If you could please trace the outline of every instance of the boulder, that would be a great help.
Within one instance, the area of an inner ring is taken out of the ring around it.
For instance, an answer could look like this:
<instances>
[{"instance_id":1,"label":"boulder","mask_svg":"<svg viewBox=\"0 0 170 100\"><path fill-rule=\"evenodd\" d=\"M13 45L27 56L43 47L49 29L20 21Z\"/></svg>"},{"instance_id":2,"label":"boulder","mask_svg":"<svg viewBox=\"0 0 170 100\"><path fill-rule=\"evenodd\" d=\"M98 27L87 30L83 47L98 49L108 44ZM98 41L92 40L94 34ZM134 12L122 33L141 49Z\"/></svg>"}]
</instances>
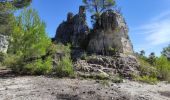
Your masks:
<instances>
[{"instance_id":1,"label":"boulder","mask_svg":"<svg viewBox=\"0 0 170 100\"><path fill-rule=\"evenodd\" d=\"M9 43L8 40L9 37L4 35L0 35L0 52L5 53L7 52Z\"/></svg>"}]
</instances>

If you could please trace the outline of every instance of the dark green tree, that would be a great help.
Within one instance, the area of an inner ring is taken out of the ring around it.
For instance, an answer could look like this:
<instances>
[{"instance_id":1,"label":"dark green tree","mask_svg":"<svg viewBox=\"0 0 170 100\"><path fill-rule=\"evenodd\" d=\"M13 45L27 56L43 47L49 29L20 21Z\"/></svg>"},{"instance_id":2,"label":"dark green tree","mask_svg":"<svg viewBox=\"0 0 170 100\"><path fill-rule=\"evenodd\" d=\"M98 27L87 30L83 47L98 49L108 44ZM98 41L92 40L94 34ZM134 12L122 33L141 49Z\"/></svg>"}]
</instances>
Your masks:
<instances>
[{"instance_id":1,"label":"dark green tree","mask_svg":"<svg viewBox=\"0 0 170 100\"><path fill-rule=\"evenodd\" d=\"M9 3L7 3L3 4L5 3L0 3L0 34L7 35L9 35L12 31L14 18L13 11L13 6Z\"/></svg>"},{"instance_id":2,"label":"dark green tree","mask_svg":"<svg viewBox=\"0 0 170 100\"><path fill-rule=\"evenodd\" d=\"M18 8L22 8L28 6L29 6L32 1L33 0L0 0L0 3L6 4L4 3L9 3L15 7Z\"/></svg>"},{"instance_id":3,"label":"dark green tree","mask_svg":"<svg viewBox=\"0 0 170 100\"><path fill-rule=\"evenodd\" d=\"M163 51L161 52L162 54L163 55L167 57L169 61L170 59L170 45L166 46L168 47L163 48Z\"/></svg>"},{"instance_id":4,"label":"dark green tree","mask_svg":"<svg viewBox=\"0 0 170 100\"><path fill-rule=\"evenodd\" d=\"M149 56L147 60L151 65L154 65L156 60L156 57L154 52L152 52Z\"/></svg>"},{"instance_id":5,"label":"dark green tree","mask_svg":"<svg viewBox=\"0 0 170 100\"><path fill-rule=\"evenodd\" d=\"M140 56L145 56L145 51L143 50L140 51Z\"/></svg>"},{"instance_id":6,"label":"dark green tree","mask_svg":"<svg viewBox=\"0 0 170 100\"><path fill-rule=\"evenodd\" d=\"M29 5L30 5L30 4L32 0L0 0L0 34L6 35L10 35L12 33L13 27L14 18L14 14L13 14L15 10L25 7Z\"/></svg>"},{"instance_id":7,"label":"dark green tree","mask_svg":"<svg viewBox=\"0 0 170 100\"><path fill-rule=\"evenodd\" d=\"M101 13L106 10L110 9L115 6L115 0L83 0L83 2L85 5L88 10L89 8L89 11L95 14L97 14Z\"/></svg>"},{"instance_id":8,"label":"dark green tree","mask_svg":"<svg viewBox=\"0 0 170 100\"><path fill-rule=\"evenodd\" d=\"M83 0L84 5L85 3L86 9L88 9L92 14L91 18L92 20L93 26L94 28L98 26L100 26L100 20L101 14L105 11L113 8L113 6L114 8L116 4L115 0Z\"/></svg>"}]
</instances>

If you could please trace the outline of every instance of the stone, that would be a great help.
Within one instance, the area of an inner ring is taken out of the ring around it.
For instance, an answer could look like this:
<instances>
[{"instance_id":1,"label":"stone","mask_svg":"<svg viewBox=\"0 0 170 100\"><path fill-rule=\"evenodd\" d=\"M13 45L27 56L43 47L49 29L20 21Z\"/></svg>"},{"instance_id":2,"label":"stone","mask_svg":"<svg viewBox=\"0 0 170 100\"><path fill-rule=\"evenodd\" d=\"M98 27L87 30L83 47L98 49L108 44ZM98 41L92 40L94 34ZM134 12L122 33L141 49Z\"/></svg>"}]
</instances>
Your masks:
<instances>
[{"instance_id":1,"label":"stone","mask_svg":"<svg viewBox=\"0 0 170 100\"><path fill-rule=\"evenodd\" d=\"M74 16L72 13L68 13L67 16L67 21L62 22L57 29L55 39L58 42L56 43L61 43L65 44L69 43L72 44L73 47L83 48L84 49L86 48L88 36L89 30L88 26L86 22L86 17L85 8L84 6L80 6L79 9L79 13Z\"/></svg>"},{"instance_id":2,"label":"stone","mask_svg":"<svg viewBox=\"0 0 170 100\"><path fill-rule=\"evenodd\" d=\"M134 56L130 55L120 54L119 57L104 56L98 55L88 56L88 60L82 60L80 59L76 61L74 67L75 65L75 70L82 74L87 74L86 76L91 74L95 75L100 76L101 72L102 73L107 76L108 75L112 77L119 75L123 76L128 79L134 78L133 77L133 75L139 76L140 75L139 70L140 65L139 64L137 60Z\"/></svg>"},{"instance_id":3,"label":"stone","mask_svg":"<svg viewBox=\"0 0 170 100\"><path fill-rule=\"evenodd\" d=\"M73 13L68 13L67 16L67 21L62 22L57 29L55 39L57 43L59 43L66 44L71 42L71 38L73 34L74 30L73 21Z\"/></svg>"},{"instance_id":4,"label":"stone","mask_svg":"<svg viewBox=\"0 0 170 100\"><path fill-rule=\"evenodd\" d=\"M9 41L8 42L9 37L4 35L0 35L0 52L5 53L6 53L8 49Z\"/></svg>"},{"instance_id":5,"label":"stone","mask_svg":"<svg viewBox=\"0 0 170 100\"><path fill-rule=\"evenodd\" d=\"M100 28L94 30L94 34L93 32L91 36L90 34L90 38L88 47L88 51L90 52L102 54L106 55L110 55L112 53L110 52L115 52L133 54L133 47L128 35L128 28L124 19L120 14L114 11L110 10L109 10L105 12L101 15L101 23Z\"/></svg>"}]
</instances>

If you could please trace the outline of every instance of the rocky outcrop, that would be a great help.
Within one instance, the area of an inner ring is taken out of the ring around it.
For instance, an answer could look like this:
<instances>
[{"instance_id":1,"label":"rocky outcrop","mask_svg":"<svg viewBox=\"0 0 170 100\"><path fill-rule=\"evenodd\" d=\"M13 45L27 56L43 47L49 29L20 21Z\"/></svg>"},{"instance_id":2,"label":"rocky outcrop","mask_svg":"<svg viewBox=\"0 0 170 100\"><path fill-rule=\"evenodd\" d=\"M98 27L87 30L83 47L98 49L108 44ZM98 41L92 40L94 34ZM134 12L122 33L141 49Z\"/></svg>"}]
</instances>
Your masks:
<instances>
[{"instance_id":1,"label":"rocky outcrop","mask_svg":"<svg viewBox=\"0 0 170 100\"><path fill-rule=\"evenodd\" d=\"M114 11L110 10L109 10L105 12L101 15L100 23L101 21L101 23L97 29L94 29L94 33L91 36L88 47L88 50L91 52L103 54L110 55L110 51L114 50L113 49L117 52L122 53L128 53L132 54L133 52L133 48L130 40L128 34L128 28L124 19L120 14Z\"/></svg>"},{"instance_id":2,"label":"rocky outcrop","mask_svg":"<svg viewBox=\"0 0 170 100\"><path fill-rule=\"evenodd\" d=\"M87 41L89 30L89 29L86 23L86 19L85 8L84 6L80 6L79 11L79 13L74 16L72 13L68 13L67 17L67 21L65 21L59 25L59 27L57 29L56 35L55 37L56 41L64 44L71 43L73 47L78 47L83 48L87 47L84 45L87 45Z\"/></svg>"},{"instance_id":3,"label":"rocky outcrop","mask_svg":"<svg viewBox=\"0 0 170 100\"><path fill-rule=\"evenodd\" d=\"M5 53L6 53L8 48L9 42L8 41L8 37L4 35L0 35L0 52Z\"/></svg>"},{"instance_id":4,"label":"rocky outcrop","mask_svg":"<svg viewBox=\"0 0 170 100\"><path fill-rule=\"evenodd\" d=\"M79 13L74 16L72 13L68 13L67 18L67 20L60 24L57 30L55 38L58 41L56 42L60 42L64 44L71 43L73 47L79 47L84 49L85 51L86 49L91 53L96 53L106 55L112 55L110 54L114 51L113 50L120 53L126 53L131 54L133 53L133 49L132 44L129 38L128 33L128 28L124 19L121 14L118 13L112 10L110 10L103 12L98 21L99 22L95 24L96 26L91 30L93 31L89 32L89 29L86 23L86 19L85 8L84 6L80 6L79 11Z\"/></svg>"},{"instance_id":5,"label":"rocky outcrop","mask_svg":"<svg viewBox=\"0 0 170 100\"><path fill-rule=\"evenodd\" d=\"M139 65L135 57L129 55L134 53L133 52L133 47L128 35L128 28L126 23L122 15L112 10L108 10L104 12L100 15L100 17L95 24L95 25L91 31L90 32L86 22L85 6L80 6L78 14L74 15L72 13L68 13L67 17L67 21L65 21L59 25L57 29L56 38L55 36L56 41L64 44L71 43L72 48L71 53L72 60L75 62L75 70L76 70L78 74L82 74L95 76L99 76L101 75L105 77L115 76L118 74L127 78L132 78L134 74L135 75L139 75L138 68L139 70ZM86 57L89 59L87 59L81 60L82 55L83 57L84 52L91 55ZM94 57L93 54L97 54Z\"/></svg>"},{"instance_id":6,"label":"rocky outcrop","mask_svg":"<svg viewBox=\"0 0 170 100\"><path fill-rule=\"evenodd\" d=\"M118 74L126 78L130 79L134 76L138 76L139 74L139 64L137 60L134 56L130 55L119 54L121 55L113 57L111 56L102 56L96 55L90 56L85 60L78 60L75 65L75 69L78 73L79 74L90 75L94 76L98 75L105 74L105 76L110 75L107 77L110 77L118 75Z\"/></svg>"}]
</instances>

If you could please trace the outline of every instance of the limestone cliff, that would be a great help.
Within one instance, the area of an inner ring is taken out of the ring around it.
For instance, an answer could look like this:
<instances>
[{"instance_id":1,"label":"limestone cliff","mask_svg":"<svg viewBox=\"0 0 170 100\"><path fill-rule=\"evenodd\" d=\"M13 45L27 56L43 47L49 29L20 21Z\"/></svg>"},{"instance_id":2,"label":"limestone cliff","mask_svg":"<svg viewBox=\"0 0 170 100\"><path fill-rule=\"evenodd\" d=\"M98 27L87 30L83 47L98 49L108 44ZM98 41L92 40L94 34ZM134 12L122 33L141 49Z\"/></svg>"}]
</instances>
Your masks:
<instances>
[{"instance_id":1,"label":"limestone cliff","mask_svg":"<svg viewBox=\"0 0 170 100\"><path fill-rule=\"evenodd\" d=\"M90 39L89 46L88 44L88 49L89 51L98 53L107 54L114 49L116 52L123 53L128 53L132 54L133 52L133 48L130 40L128 34L128 28L124 19L120 14L114 11L110 10L108 10L101 15L101 20L100 18L101 25L99 25L99 28L95 29L94 33L93 34Z\"/></svg>"},{"instance_id":2,"label":"limestone cliff","mask_svg":"<svg viewBox=\"0 0 170 100\"><path fill-rule=\"evenodd\" d=\"M72 13L68 13L67 17L67 21L62 22L57 29L55 38L58 43L62 43L65 44L69 43L72 44L73 47L78 47L82 48L87 47L84 45L88 45L86 43L88 37L89 29L86 23L86 19L85 8L84 6L80 6L79 11L79 13L74 16Z\"/></svg>"},{"instance_id":3,"label":"limestone cliff","mask_svg":"<svg viewBox=\"0 0 170 100\"><path fill-rule=\"evenodd\" d=\"M82 49L86 50L90 53L96 53L106 55L110 55L112 51L113 52L115 51L119 53L130 54L134 53L133 52L133 47L128 35L128 28L126 23L122 15L112 10L108 10L102 13L100 17L99 23L100 23L97 28L95 26L90 33L89 28L86 23L86 17L85 8L84 6L80 6L79 11L79 13L74 16L72 13L68 13L67 17L67 21L62 22L57 29L56 35L55 38L56 41L64 44L71 43L73 47L78 47Z\"/></svg>"}]
</instances>

